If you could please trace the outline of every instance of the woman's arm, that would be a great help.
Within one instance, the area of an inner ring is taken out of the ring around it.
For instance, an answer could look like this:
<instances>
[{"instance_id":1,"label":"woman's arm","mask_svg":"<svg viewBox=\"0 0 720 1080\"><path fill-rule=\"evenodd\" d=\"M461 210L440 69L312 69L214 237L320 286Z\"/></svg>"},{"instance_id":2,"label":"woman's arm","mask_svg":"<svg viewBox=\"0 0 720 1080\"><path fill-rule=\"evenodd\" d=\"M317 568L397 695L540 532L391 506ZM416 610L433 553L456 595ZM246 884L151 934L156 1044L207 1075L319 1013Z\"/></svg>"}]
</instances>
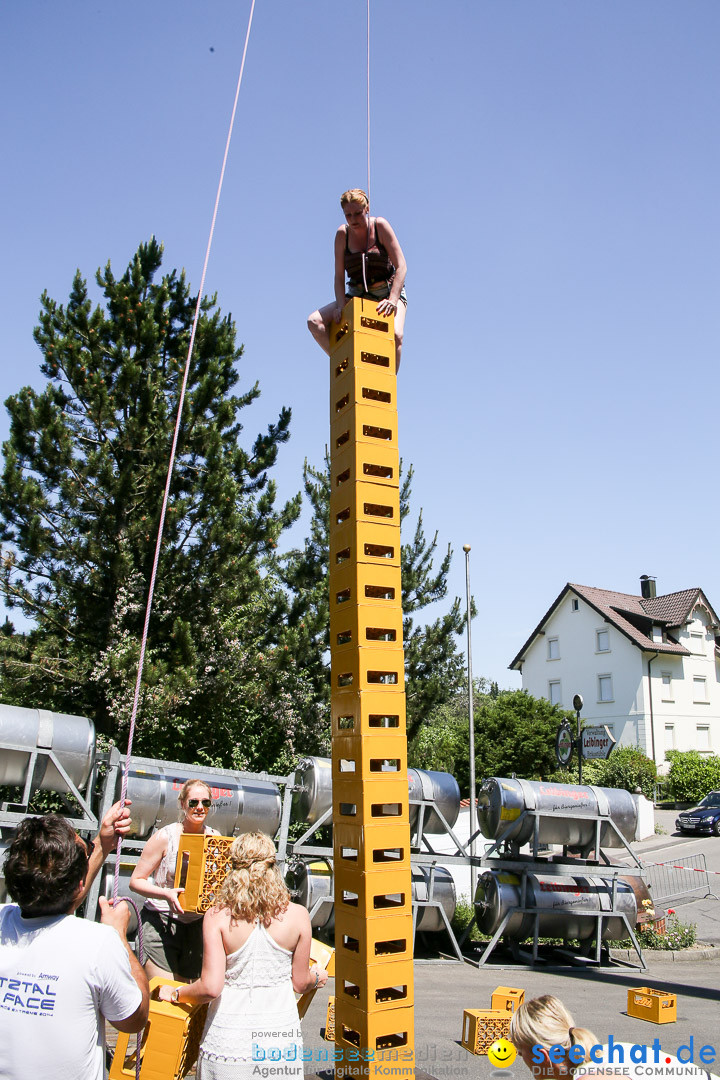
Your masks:
<instances>
[{"instance_id":1,"label":"woman's arm","mask_svg":"<svg viewBox=\"0 0 720 1080\"><path fill-rule=\"evenodd\" d=\"M167 849L167 835L159 831L147 841L140 858L134 870L129 883L131 889L141 895L150 898L162 899L168 902L173 913L182 914L184 910L178 900L178 894L185 890L172 888L162 887L150 882L148 878L158 869Z\"/></svg>"},{"instance_id":2,"label":"woman's arm","mask_svg":"<svg viewBox=\"0 0 720 1080\"><path fill-rule=\"evenodd\" d=\"M173 1000L183 1003L198 1004L212 1001L218 997L222 991L225 979L226 955L223 939L223 930L229 922L229 911L225 909L212 909L205 914L203 926L203 959L202 972L199 979L180 988L164 985L159 988L159 1000L169 1001L173 999L173 995L176 990L178 995Z\"/></svg>"},{"instance_id":3,"label":"woman's arm","mask_svg":"<svg viewBox=\"0 0 720 1080\"><path fill-rule=\"evenodd\" d=\"M378 239L387 252L389 257L395 268L395 273L389 297L378 304L378 312L382 314L386 309L384 305L391 305L396 310L402 288L405 281L407 269L405 257L393 230L388 221L382 218L375 218L375 224L376 232Z\"/></svg>"},{"instance_id":4,"label":"woman's arm","mask_svg":"<svg viewBox=\"0 0 720 1080\"><path fill-rule=\"evenodd\" d=\"M312 930L309 912L298 905L293 905L299 928L298 942L293 952L292 965L292 983L294 991L301 994L325 985L328 979L327 971L316 966L310 967L310 951L312 935Z\"/></svg>"},{"instance_id":5,"label":"woman's arm","mask_svg":"<svg viewBox=\"0 0 720 1080\"><path fill-rule=\"evenodd\" d=\"M332 317L333 321L339 322L345 303L345 268L344 257L346 237L345 232L345 227L341 226L336 233L334 245L334 290L336 306L336 311Z\"/></svg>"}]
</instances>

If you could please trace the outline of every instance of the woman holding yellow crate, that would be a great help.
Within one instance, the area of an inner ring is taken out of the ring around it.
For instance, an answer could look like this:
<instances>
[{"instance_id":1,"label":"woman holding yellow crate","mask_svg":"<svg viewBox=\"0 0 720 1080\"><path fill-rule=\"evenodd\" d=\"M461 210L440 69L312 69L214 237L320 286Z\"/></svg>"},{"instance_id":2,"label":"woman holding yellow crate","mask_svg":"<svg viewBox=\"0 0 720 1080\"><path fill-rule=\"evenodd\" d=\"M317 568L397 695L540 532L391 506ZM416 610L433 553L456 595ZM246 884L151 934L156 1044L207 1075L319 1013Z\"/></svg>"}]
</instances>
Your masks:
<instances>
[{"instance_id":1,"label":"woman holding yellow crate","mask_svg":"<svg viewBox=\"0 0 720 1080\"><path fill-rule=\"evenodd\" d=\"M204 833L217 835L217 831L205 824L212 805L212 791L204 781L187 780L180 789L178 801L182 819L157 831L147 842L130 880L130 888L146 898L141 917L146 972L149 978L157 976L190 979L197 978L202 968L202 914L184 911L179 899L180 889L174 888L175 873L179 841L183 833Z\"/></svg>"},{"instance_id":2,"label":"woman holding yellow crate","mask_svg":"<svg viewBox=\"0 0 720 1080\"><path fill-rule=\"evenodd\" d=\"M311 925L308 910L292 901L278 869L274 843L267 835L258 832L240 835L232 844L230 858L232 868L218 894L217 906L206 913L203 932L204 948L202 975L197 981L180 987L160 986L159 999L187 1003L211 1002L198 1058L197 1080L250 1080L269 1061L272 1072L303 1080L302 1036L294 992L302 993L326 985L328 972L316 966L310 968Z\"/></svg>"}]
</instances>

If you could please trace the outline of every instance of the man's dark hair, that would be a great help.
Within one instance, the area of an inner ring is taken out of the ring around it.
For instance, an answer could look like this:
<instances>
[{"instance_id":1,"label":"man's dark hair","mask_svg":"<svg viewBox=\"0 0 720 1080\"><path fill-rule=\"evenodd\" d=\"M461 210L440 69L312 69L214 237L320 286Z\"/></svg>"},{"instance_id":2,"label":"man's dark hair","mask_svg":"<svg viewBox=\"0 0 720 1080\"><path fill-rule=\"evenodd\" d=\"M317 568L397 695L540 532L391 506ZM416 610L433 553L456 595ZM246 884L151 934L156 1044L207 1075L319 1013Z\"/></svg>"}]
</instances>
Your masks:
<instances>
[{"instance_id":1,"label":"man's dark hair","mask_svg":"<svg viewBox=\"0 0 720 1080\"><path fill-rule=\"evenodd\" d=\"M26 918L67 913L77 893L79 883L87 875L88 863L87 853L74 830L65 819L57 815L47 815L42 817L30 817L21 823L9 847L3 869L7 890Z\"/></svg>"}]
</instances>

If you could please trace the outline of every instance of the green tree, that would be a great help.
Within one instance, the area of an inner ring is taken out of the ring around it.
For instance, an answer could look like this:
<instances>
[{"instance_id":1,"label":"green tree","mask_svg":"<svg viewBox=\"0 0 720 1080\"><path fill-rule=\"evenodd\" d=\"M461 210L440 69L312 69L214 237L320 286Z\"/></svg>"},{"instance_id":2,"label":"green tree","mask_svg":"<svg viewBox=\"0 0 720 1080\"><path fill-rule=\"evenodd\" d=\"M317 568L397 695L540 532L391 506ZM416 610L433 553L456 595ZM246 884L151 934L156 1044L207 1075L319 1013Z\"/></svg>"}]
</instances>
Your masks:
<instances>
[{"instance_id":1,"label":"green tree","mask_svg":"<svg viewBox=\"0 0 720 1080\"><path fill-rule=\"evenodd\" d=\"M94 305L79 270L65 307L44 294L35 339L43 354L41 369L48 382L40 392L26 386L6 401L11 423L0 487L1 589L8 607L18 607L35 625L28 633L0 636L4 698L9 701L92 715L101 733L116 734L127 722L173 429L196 302L182 274L174 270L159 277L163 249L154 239L140 247L119 280L108 265L95 276L103 301ZM238 730L248 733L238 717L245 705L243 691L263 679L263 693L295 693L296 670L267 651L279 643L269 614L278 610L273 562L279 535L299 514L300 496L278 508L270 472L289 430L289 409L245 450L240 444L240 413L260 395L257 383L236 395L242 349L236 346L234 322L217 309L215 297L203 297L182 417L148 643L139 730L141 750L187 757L200 752L212 760L230 759ZM269 736L264 742L282 757L289 739ZM285 714L277 722L293 728Z\"/></svg>"},{"instance_id":2,"label":"green tree","mask_svg":"<svg viewBox=\"0 0 720 1080\"><path fill-rule=\"evenodd\" d=\"M458 646L458 636L464 630L465 620L459 599L455 599L448 612L427 623L417 622L417 614L430 604L445 598L452 553L449 545L438 566L434 564L438 551L437 531L430 541L425 535L421 510L411 540L401 545L401 565L408 735L412 737L432 708L451 699L461 685L463 676L463 657ZM309 535L302 548L293 550L285 557L283 575L289 593L284 618L287 624L286 642L312 680L319 699L329 710L330 688L329 650L329 517L330 481L329 461L326 456L325 469L319 470L304 462L304 490L312 510ZM411 467L401 481L400 496L401 523L409 517L413 471Z\"/></svg>"}]
</instances>

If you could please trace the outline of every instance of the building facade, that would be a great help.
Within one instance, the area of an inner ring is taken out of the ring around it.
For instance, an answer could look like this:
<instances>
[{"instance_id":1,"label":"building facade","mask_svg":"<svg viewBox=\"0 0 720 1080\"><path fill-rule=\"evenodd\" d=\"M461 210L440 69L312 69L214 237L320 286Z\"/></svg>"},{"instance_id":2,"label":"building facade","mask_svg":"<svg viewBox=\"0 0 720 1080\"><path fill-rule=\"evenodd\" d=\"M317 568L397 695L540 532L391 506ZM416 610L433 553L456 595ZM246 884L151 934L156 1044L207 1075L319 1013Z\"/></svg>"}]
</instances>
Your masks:
<instances>
[{"instance_id":1,"label":"building facade","mask_svg":"<svg viewBox=\"0 0 720 1080\"><path fill-rule=\"evenodd\" d=\"M523 688L533 695L570 709L575 694L583 695L582 717L586 724L606 724L619 745L637 745L661 767L669 750L697 750L703 754L720 753L720 620L699 587L657 597L654 578L642 575L640 596L568 583L510 664L512 670L521 671Z\"/></svg>"}]
</instances>

